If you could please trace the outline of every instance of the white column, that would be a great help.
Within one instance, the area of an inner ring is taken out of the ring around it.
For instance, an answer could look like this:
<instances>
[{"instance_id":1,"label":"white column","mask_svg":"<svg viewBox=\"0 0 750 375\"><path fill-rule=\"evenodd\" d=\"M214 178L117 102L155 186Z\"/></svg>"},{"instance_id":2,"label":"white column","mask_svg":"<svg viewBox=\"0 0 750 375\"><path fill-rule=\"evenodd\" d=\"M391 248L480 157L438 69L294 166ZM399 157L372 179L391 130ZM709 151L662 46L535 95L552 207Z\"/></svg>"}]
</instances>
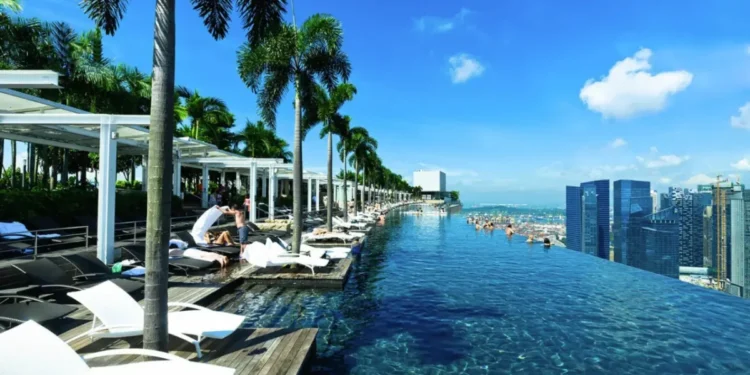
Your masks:
<instances>
[{"instance_id":1,"label":"white column","mask_svg":"<svg viewBox=\"0 0 750 375\"><path fill-rule=\"evenodd\" d=\"M226 186L226 173L224 169L222 169L221 172L221 177L220 182L221 180L221 185Z\"/></svg>"},{"instance_id":2,"label":"white column","mask_svg":"<svg viewBox=\"0 0 750 375\"><path fill-rule=\"evenodd\" d=\"M257 210L256 212L257 206L256 202L257 186L257 163L252 161L250 171L250 203L251 201L250 215L249 219L251 222L255 222L257 217Z\"/></svg>"},{"instance_id":3,"label":"white column","mask_svg":"<svg viewBox=\"0 0 750 375\"><path fill-rule=\"evenodd\" d=\"M308 212L312 212L312 193L313 185L312 180L313 179L309 178L308 179L307 199Z\"/></svg>"},{"instance_id":4,"label":"white column","mask_svg":"<svg viewBox=\"0 0 750 375\"><path fill-rule=\"evenodd\" d=\"M173 156L173 195L178 196L180 195L181 183L180 185L181 177L180 175L181 169L180 153L178 149Z\"/></svg>"},{"instance_id":5,"label":"white column","mask_svg":"<svg viewBox=\"0 0 750 375\"><path fill-rule=\"evenodd\" d=\"M275 174L275 168L271 167L269 170L270 177L269 178L269 200L268 204L269 212L269 218L272 219L274 218L275 204L274 199L276 195L276 188L278 187Z\"/></svg>"},{"instance_id":6,"label":"white column","mask_svg":"<svg viewBox=\"0 0 750 375\"><path fill-rule=\"evenodd\" d=\"M237 194L240 194L241 183L241 179L239 171L235 171L235 187L237 191Z\"/></svg>"},{"instance_id":7,"label":"white column","mask_svg":"<svg viewBox=\"0 0 750 375\"><path fill-rule=\"evenodd\" d=\"M316 182L316 211L320 211L320 199L321 201L320 192L320 179L317 179Z\"/></svg>"},{"instance_id":8,"label":"white column","mask_svg":"<svg viewBox=\"0 0 750 375\"><path fill-rule=\"evenodd\" d=\"M209 180L208 165L203 163L202 170L202 180L201 203L203 208L208 208L208 190Z\"/></svg>"},{"instance_id":9,"label":"white column","mask_svg":"<svg viewBox=\"0 0 750 375\"><path fill-rule=\"evenodd\" d=\"M106 264L113 264L115 259L114 244L115 200L115 187L117 152L117 141L114 139L116 130L116 125L111 124L112 118L108 115L100 126L99 163L98 209L97 226L97 257Z\"/></svg>"},{"instance_id":10,"label":"white column","mask_svg":"<svg viewBox=\"0 0 750 375\"><path fill-rule=\"evenodd\" d=\"M147 191L148 173L148 158L145 154L142 157L142 176L141 180L142 184L142 191Z\"/></svg>"},{"instance_id":11,"label":"white column","mask_svg":"<svg viewBox=\"0 0 750 375\"><path fill-rule=\"evenodd\" d=\"M264 175L262 178L262 183L261 187L262 191L262 197L265 198L267 197L267 189L268 179L267 175Z\"/></svg>"}]
</instances>

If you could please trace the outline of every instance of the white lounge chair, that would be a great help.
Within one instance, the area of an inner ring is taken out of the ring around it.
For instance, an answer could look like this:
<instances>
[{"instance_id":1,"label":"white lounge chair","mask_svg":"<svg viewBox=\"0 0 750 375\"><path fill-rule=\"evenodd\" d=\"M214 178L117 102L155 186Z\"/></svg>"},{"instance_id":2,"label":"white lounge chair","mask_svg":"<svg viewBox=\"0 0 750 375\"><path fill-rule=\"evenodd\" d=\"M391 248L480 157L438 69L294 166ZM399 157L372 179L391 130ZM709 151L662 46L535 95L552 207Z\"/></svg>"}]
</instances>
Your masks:
<instances>
[{"instance_id":1,"label":"white lounge chair","mask_svg":"<svg viewBox=\"0 0 750 375\"><path fill-rule=\"evenodd\" d=\"M246 246L243 256L249 263L255 266L263 268L270 267L275 267L296 264L302 265L309 268L315 275L315 267L325 267L330 262L326 259L316 258L309 256L290 254L280 246L276 247L272 246L267 247L266 245L259 242L254 242Z\"/></svg>"},{"instance_id":2,"label":"white lounge chair","mask_svg":"<svg viewBox=\"0 0 750 375\"><path fill-rule=\"evenodd\" d=\"M235 369L200 363L191 362L181 357L158 351L142 349L120 349L104 351L81 355L77 354L71 347L54 334L35 322L30 321L0 333L0 353L4 353L0 371L4 375L39 374L72 375L97 374L113 375L118 374L168 374L191 375L234 375ZM123 355L136 355L154 357L162 360L101 367L90 367L85 360L97 358Z\"/></svg>"},{"instance_id":3,"label":"white lounge chair","mask_svg":"<svg viewBox=\"0 0 750 375\"><path fill-rule=\"evenodd\" d=\"M337 217L332 217L334 227L339 227L349 229L353 228L362 229L366 228L367 224L365 223L358 223L346 222L341 219Z\"/></svg>"},{"instance_id":4,"label":"white lounge chair","mask_svg":"<svg viewBox=\"0 0 750 375\"><path fill-rule=\"evenodd\" d=\"M114 338L138 336L143 335L144 319L144 311L140 304L122 289L109 280L98 285L79 291L67 293L69 296L79 302L94 314L91 329L69 341L85 336ZM174 306L192 309L184 311L172 312L168 313L168 326L169 334L186 341L194 345L199 359L201 357L200 342L205 338L224 339L239 328L247 317L228 313L214 311L201 306L180 302L168 302L168 306ZM97 326L97 319L102 324Z\"/></svg>"},{"instance_id":5,"label":"white lounge chair","mask_svg":"<svg viewBox=\"0 0 750 375\"><path fill-rule=\"evenodd\" d=\"M330 259L342 259L347 257L351 251L351 248L345 247L319 248L313 247L309 245L302 243L299 251L303 254L308 254L312 257L316 258L327 257ZM266 247L270 246L269 241L273 242L278 245L283 249L290 249L290 246L286 242L279 238L278 240L280 244L275 242L268 238L266 242Z\"/></svg>"}]
</instances>

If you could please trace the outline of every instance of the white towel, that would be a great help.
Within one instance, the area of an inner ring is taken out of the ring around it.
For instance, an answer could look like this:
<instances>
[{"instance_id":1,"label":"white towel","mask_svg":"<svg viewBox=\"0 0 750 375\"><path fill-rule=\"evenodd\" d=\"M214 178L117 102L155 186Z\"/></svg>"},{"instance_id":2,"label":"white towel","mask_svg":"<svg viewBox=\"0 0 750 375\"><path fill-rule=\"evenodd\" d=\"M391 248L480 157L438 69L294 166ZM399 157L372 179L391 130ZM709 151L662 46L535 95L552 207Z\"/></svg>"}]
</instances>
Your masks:
<instances>
[{"instance_id":1,"label":"white towel","mask_svg":"<svg viewBox=\"0 0 750 375\"><path fill-rule=\"evenodd\" d=\"M213 206L203 213L198 219L195 223L190 234L193 238L196 244L201 245L205 245L206 243L204 237L209 228L222 216L223 212L217 208L218 207Z\"/></svg>"},{"instance_id":2,"label":"white towel","mask_svg":"<svg viewBox=\"0 0 750 375\"><path fill-rule=\"evenodd\" d=\"M144 267L138 266L123 272L122 271L122 275L129 276L141 276L145 275L145 273L146 269Z\"/></svg>"},{"instance_id":3,"label":"white towel","mask_svg":"<svg viewBox=\"0 0 750 375\"><path fill-rule=\"evenodd\" d=\"M0 222L0 235L5 239L13 240L17 239L28 238L33 238L34 236L26 227L23 223L17 222ZM47 234L43 235L37 235L38 238L56 238L61 236L58 234Z\"/></svg>"},{"instance_id":4,"label":"white towel","mask_svg":"<svg viewBox=\"0 0 750 375\"><path fill-rule=\"evenodd\" d=\"M169 247L175 246L179 249L183 250L187 248L188 246L187 242L177 239L170 239L169 242Z\"/></svg>"}]
</instances>

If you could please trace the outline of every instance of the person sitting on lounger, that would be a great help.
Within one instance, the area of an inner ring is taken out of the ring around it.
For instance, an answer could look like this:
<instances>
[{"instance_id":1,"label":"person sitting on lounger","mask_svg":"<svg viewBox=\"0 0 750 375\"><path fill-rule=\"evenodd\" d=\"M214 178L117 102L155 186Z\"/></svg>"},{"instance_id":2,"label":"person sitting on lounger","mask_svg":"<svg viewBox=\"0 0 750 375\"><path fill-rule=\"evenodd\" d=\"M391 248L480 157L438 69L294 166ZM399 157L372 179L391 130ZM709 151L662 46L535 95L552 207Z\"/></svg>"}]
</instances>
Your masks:
<instances>
[{"instance_id":1,"label":"person sitting on lounger","mask_svg":"<svg viewBox=\"0 0 750 375\"><path fill-rule=\"evenodd\" d=\"M229 231L223 231L217 235L214 233L209 231L204 235L204 239L207 244L212 244L224 246L232 246L236 244L233 242Z\"/></svg>"},{"instance_id":2,"label":"person sitting on lounger","mask_svg":"<svg viewBox=\"0 0 750 375\"><path fill-rule=\"evenodd\" d=\"M238 229L239 241L241 250L240 251L240 256L241 256L245 246L247 244L249 232L249 228L246 226L245 219L245 214L243 209L241 209L236 203L231 206L231 208L225 209L219 208L224 213L233 215L235 219L236 228Z\"/></svg>"}]
</instances>

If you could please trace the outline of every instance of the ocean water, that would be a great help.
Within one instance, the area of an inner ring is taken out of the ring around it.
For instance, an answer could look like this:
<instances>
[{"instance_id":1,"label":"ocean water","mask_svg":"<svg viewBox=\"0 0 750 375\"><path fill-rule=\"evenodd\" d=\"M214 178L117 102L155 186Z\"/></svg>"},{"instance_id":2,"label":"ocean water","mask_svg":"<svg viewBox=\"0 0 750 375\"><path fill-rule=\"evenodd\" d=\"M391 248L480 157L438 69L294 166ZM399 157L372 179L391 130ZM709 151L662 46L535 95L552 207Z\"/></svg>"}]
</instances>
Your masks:
<instances>
[{"instance_id":1,"label":"ocean water","mask_svg":"<svg viewBox=\"0 0 750 375\"><path fill-rule=\"evenodd\" d=\"M466 223L465 215L415 217L393 213L382 228L374 229L344 291L256 287L240 292L234 302L248 318L247 327L319 327L314 373L321 374L661 374L750 374L750 305L749 301L561 248L544 249L539 245L527 245L519 235L510 242L499 230L494 235L476 231Z\"/></svg>"}]
</instances>

